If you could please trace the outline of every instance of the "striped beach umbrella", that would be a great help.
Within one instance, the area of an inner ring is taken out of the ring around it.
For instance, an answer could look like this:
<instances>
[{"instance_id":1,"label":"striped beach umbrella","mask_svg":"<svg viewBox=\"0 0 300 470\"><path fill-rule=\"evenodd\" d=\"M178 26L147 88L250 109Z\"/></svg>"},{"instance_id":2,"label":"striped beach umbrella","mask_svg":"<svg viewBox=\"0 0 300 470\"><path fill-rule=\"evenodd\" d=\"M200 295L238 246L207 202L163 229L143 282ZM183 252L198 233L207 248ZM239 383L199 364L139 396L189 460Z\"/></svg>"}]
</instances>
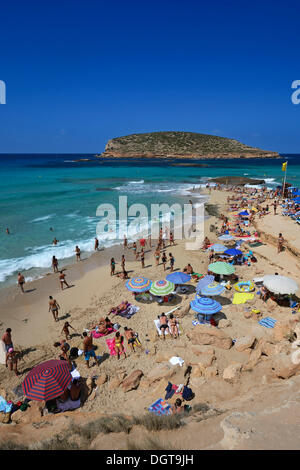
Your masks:
<instances>
[{"instance_id":1,"label":"striped beach umbrella","mask_svg":"<svg viewBox=\"0 0 300 470\"><path fill-rule=\"evenodd\" d=\"M212 275L206 275L204 278L200 279L198 283L197 282L196 291L198 292L206 286L210 284L214 281L214 276Z\"/></svg>"},{"instance_id":2,"label":"striped beach umbrella","mask_svg":"<svg viewBox=\"0 0 300 470\"><path fill-rule=\"evenodd\" d=\"M225 287L220 284L216 282L214 282L210 284L201 289L201 295L208 296L220 295L220 294L224 292L225 288ZM198 296L195 297L198 298Z\"/></svg>"},{"instance_id":3,"label":"striped beach umbrella","mask_svg":"<svg viewBox=\"0 0 300 470\"><path fill-rule=\"evenodd\" d=\"M207 250L214 250L215 253L222 253L227 250L227 247L223 246L225 245L219 244L214 244L210 246Z\"/></svg>"},{"instance_id":4,"label":"striped beach umbrella","mask_svg":"<svg viewBox=\"0 0 300 470\"><path fill-rule=\"evenodd\" d=\"M146 278L142 277L137 277L131 279L126 282L126 285L127 289L133 292L144 292L149 291L152 284L152 281Z\"/></svg>"},{"instance_id":5,"label":"striped beach umbrella","mask_svg":"<svg viewBox=\"0 0 300 470\"><path fill-rule=\"evenodd\" d=\"M217 274L224 275L229 275L235 272L235 270L234 266L231 265L226 263L226 262L219 261L214 263L209 264L208 269L208 270Z\"/></svg>"},{"instance_id":6,"label":"striped beach umbrella","mask_svg":"<svg viewBox=\"0 0 300 470\"><path fill-rule=\"evenodd\" d=\"M167 280L158 280L154 282L153 281L150 291L151 294L158 296L162 296L167 295L174 291L175 289L175 284Z\"/></svg>"},{"instance_id":7,"label":"striped beach umbrella","mask_svg":"<svg viewBox=\"0 0 300 470\"><path fill-rule=\"evenodd\" d=\"M210 298L204 297L197 297L196 299L190 302L190 307L195 311L202 314L207 315L212 315L218 312L222 309L222 305L218 302Z\"/></svg>"},{"instance_id":8,"label":"striped beach umbrella","mask_svg":"<svg viewBox=\"0 0 300 470\"><path fill-rule=\"evenodd\" d=\"M72 376L67 361L61 360L51 360L40 364L33 368L29 373L22 384L23 391L26 397L30 399L40 401L54 399L61 395L65 390L72 380Z\"/></svg>"},{"instance_id":9,"label":"striped beach umbrella","mask_svg":"<svg viewBox=\"0 0 300 470\"><path fill-rule=\"evenodd\" d=\"M188 274L183 272L174 272L166 276L166 280L167 280L175 284L183 284L191 280L191 275Z\"/></svg>"},{"instance_id":10,"label":"striped beach umbrella","mask_svg":"<svg viewBox=\"0 0 300 470\"><path fill-rule=\"evenodd\" d=\"M220 240L225 241L229 241L234 239L234 237L232 235L228 234L224 234L219 237L217 238Z\"/></svg>"}]
</instances>

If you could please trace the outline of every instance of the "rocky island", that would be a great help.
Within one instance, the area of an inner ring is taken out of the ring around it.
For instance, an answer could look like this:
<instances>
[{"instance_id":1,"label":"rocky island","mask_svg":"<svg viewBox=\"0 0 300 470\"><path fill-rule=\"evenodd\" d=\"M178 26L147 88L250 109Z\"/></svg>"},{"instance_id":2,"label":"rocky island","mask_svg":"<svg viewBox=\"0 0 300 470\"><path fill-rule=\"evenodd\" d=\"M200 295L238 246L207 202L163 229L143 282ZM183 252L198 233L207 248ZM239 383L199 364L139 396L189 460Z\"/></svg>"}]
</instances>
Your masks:
<instances>
[{"instance_id":1,"label":"rocky island","mask_svg":"<svg viewBox=\"0 0 300 470\"><path fill-rule=\"evenodd\" d=\"M246 158L278 158L281 156L276 152L268 151L248 146L236 140L212 135L188 132L167 131L169 132L156 132L130 135L116 138L109 140L103 153L97 156L103 158L134 158L189 159L213 159Z\"/></svg>"}]
</instances>

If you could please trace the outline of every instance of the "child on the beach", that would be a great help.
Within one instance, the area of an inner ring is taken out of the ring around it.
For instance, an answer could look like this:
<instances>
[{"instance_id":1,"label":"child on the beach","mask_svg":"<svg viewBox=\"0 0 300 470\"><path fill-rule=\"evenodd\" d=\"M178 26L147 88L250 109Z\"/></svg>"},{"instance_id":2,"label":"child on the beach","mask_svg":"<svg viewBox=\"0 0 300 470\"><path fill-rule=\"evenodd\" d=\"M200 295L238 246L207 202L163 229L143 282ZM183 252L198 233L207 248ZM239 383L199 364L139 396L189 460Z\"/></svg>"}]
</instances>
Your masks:
<instances>
[{"instance_id":1,"label":"child on the beach","mask_svg":"<svg viewBox=\"0 0 300 470\"><path fill-rule=\"evenodd\" d=\"M75 332L75 330L71 325L69 322L65 322L65 323L61 332L62 334L64 331L66 338L66 340L71 339L70 332L69 333L69 328L72 328Z\"/></svg>"}]
</instances>

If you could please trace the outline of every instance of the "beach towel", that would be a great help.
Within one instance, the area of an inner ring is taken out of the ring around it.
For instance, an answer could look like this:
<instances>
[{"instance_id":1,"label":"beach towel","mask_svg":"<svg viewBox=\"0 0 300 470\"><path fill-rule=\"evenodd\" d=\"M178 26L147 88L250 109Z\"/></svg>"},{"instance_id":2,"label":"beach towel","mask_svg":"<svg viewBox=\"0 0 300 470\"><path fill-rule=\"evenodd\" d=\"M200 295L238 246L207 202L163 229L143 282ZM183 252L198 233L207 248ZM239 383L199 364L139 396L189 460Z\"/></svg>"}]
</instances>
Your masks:
<instances>
[{"instance_id":1,"label":"beach towel","mask_svg":"<svg viewBox=\"0 0 300 470\"><path fill-rule=\"evenodd\" d=\"M95 330L92 331L92 337L96 339L101 337L106 336L114 332L115 330L112 328L108 328L106 334L102 333L99 333Z\"/></svg>"},{"instance_id":2,"label":"beach towel","mask_svg":"<svg viewBox=\"0 0 300 470\"><path fill-rule=\"evenodd\" d=\"M232 303L236 305L237 304L242 304L246 302L247 300L251 300L254 298L254 294L252 293L235 293L233 299Z\"/></svg>"},{"instance_id":3,"label":"beach towel","mask_svg":"<svg viewBox=\"0 0 300 470\"><path fill-rule=\"evenodd\" d=\"M160 329L160 323L159 319L158 319L154 320L154 321L158 334L161 335L162 335L162 331ZM178 327L179 335L182 334L182 329L180 324L178 322ZM165 331L165 335L169 334L169 331Z\"/></svg>"},{"instance_id":4,"label":"beach towel","mask_svg":"<svg viewBox=\"0 0 300 470\"><path fill-rule=\"evenodd\" d=\"M116 355L115 346L115 339L113 338L109 339L106 339L107 347L108 345L110 355L114 356ZM123 342L124 344L124 340L122 340L122 344L124 348L124 351L126 351Z\"/></svg>"},{"instance_id":5,"label":"beach towel","mask_svg":"<svg viewBox=\"0 0 300 470\"><path fill-rule=\"evenodd\" d=\"M59 400L56 401L57 409L58 409L62 412L69 411L67 410L72 410L76 409L80 407L81 403L80 399L79 399L75 401L69 399L64 402L60 402Z\"/></svg>"},{"instance_id":6,"label":"beach towel","mask_svg":"<svg viewBox=\"0 0 300 470\"><path fill-rule=\"evenodd\" d=\"M168 415L172 414L172 412L171 405L161 398L159 398L159 399L149 406L148 411L160 416L161 415Z\"/></svg>"},{"instance_id":7,"label":"beach towel","mask_svg":"<svg viewBox=\"0 0 300 470\"><path fill-rule=\"evenodd\" d=\"M127 309L120 313L117 313L115 314L124 318L130 319L140 308L140 307L132 305L130 305Z\"/></svg>"},{"instance_id":8,"label":"beach towel","mask_svg":"<svg viewBox=\"0 0 300 470\"><path fill-rule=\"evenodd\" d=\"M264 318L258 322L261 326L263 326L267 328L274 328L275 324L277 320L274 319L270 317L266 317Z\"/></svg>"}]
</instances>

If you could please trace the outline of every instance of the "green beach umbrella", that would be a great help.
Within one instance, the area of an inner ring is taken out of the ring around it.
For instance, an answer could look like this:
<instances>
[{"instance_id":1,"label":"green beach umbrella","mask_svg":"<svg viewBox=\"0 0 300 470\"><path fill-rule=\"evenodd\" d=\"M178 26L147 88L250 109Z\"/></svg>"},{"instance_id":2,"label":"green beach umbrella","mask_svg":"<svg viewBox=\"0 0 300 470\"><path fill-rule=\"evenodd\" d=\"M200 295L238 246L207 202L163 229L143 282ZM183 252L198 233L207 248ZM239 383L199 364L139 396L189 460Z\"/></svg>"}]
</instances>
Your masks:
<instances>
[{"instance_id":1,"label":"green beach umbrella","mask_svg":"<svg viewBox=\"0 0 300 470\"><path fill-rule=\"evenodd\" d=\"M175 284L169 281L165 280L158 280L154 282L153 282L151 287L150 289L150 293L157 296L162 296L167 295L174 291L175 289Z\"/></svg>"},{"instance_id":2,"label":"green beach umbrella","mask_svg":"<svg viewBox=\"0 0 300 470\"><path fill-rule=\"evenodd\" d=\"M231 265L224 262L222 262L218 261L218 262L213 263L208 266L208 270L217 274L224 275L229 275L234 273L235 272L235 268Z\"/></svg>"}]
</instances>

